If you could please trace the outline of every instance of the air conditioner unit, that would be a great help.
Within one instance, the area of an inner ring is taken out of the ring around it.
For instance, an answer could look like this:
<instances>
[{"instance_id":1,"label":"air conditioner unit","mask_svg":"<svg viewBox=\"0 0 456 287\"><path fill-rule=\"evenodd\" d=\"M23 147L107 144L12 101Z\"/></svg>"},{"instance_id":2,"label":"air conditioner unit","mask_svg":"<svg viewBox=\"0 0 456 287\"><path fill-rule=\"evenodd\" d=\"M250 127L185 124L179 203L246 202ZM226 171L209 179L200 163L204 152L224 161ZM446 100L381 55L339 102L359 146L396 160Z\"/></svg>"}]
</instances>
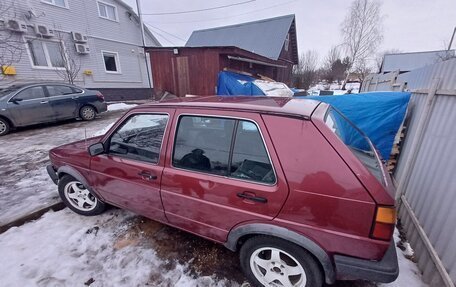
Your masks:
<instances>
[{"instance_id":1,"label":"air conditioner unit","mask_svg":"<svg viewBox=\"0 0 456 287\"><path fill-rule=\"evenodd\" d=\"M43 37L53 37L55 34L54 30L48 29L48 27L44 25L40 25L38 24L36 25L35 26L35 33Z\"/></svg>"},{"instance_id":2,"label":"air conditioner unit","mask_svg":"<svg viewBox=\"0 0 456 287\"><path fill-rule=\"evenodd\" d=\"M27 32L27 25L25 22L16 20L15 19L11 19L7 21L7 26L9 30L21 33L23 33Z\"/></svg>"},{"instance_id":3,"label":"air conditioner unit","mask_svg":"<svg viewBox=\"0 0 456 287\"><path fill-rule=\"evenodd\" d=\"M77 32L72 32L73 41L79 43L87 43L88 39L89 38L85 35L81 33Z\"/></svg>"},{"instance_id":4,"label":"air conditioner unit","mask_svg":"<svg viewBox=\"0 0 456 287\"><path fill-rule=\"evenodd\" d=\"M89 54L90 52L89 46L85 44L80 44L76 43L75 46L76 52L79 54Z\"/></svg>"}]
</instances>

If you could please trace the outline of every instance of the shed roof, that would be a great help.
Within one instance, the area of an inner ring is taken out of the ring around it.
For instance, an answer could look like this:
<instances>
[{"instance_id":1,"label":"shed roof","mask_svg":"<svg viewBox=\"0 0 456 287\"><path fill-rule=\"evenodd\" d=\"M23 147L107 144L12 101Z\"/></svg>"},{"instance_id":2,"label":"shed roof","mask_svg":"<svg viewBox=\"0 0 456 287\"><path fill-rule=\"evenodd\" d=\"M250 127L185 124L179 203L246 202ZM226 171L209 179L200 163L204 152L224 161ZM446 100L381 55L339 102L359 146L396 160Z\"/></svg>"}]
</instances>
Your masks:
<instances>
[{"instance_id":1,"label":"shed roof","mask_svg":"<svg viewBox=\"0 0 456 287\"><path fill-rule=\"evenodd\" d=\"M449 56L455 56L455 50L446 51L448 50L439 50L437 51L432 51L416 52L404 53L386 54L383 59L381 70L383 73L395 71L406 72L414 70L425 66L434 64L439 61Z\"/></svg>"},{"instance_id":2,"label":"shed roof","mask_svg":"<svg viewBox=\"0 0 456 287\"><path fill-rule=\"evenodd\" d=\"M215 46L235 46L246 50L269 58L274 60L278 60L288 33L292 28L292 33L295 33L295 15L288 15L278 17L260 20L252 22L201 30L194 31L185 45L188 47ZM290 35L290 46L295 49L293 57L297 59L296 35Z\"/></svg>"}]
</instances>

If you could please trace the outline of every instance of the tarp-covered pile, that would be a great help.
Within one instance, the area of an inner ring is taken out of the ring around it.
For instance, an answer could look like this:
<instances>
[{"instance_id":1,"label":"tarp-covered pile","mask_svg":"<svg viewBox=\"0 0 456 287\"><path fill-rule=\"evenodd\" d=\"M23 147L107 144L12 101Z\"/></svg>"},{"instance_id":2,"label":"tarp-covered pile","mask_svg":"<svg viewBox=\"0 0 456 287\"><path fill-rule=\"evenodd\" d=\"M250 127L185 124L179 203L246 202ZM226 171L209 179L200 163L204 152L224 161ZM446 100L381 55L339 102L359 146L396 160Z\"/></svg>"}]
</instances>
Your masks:
<instances>
[{"instance_id":1,"label":"tarp-covered pile","mask_svg":"<svg viewBox=\"0 0 456 287\"><path fill-rule=\"evenodd\" d=\"M340 111L369 137L379 151L383 159L388 160L394 141L397 132L403 122L411 94L407 92L368 92L370 93L350 94L348 95L316 97L301 97L304 98L318 100L330 104Z\"/></svg>"}]
</instances>

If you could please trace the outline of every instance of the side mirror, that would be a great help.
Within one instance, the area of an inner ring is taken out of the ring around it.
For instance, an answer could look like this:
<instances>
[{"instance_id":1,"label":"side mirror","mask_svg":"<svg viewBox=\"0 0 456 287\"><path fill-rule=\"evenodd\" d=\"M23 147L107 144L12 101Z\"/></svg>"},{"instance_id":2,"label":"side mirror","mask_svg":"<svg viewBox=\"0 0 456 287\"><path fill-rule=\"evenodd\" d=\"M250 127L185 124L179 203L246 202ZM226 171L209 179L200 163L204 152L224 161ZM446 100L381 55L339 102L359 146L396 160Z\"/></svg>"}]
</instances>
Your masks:
<instances>
[{"instance_id":1,"label":"side mirror","mask_svg":"<svg viewBox=\"0 0 456 287\"><path fill-rule=\"evenodd\" d=\"M20 98L14 98L10 100L12 101L11 102L15 104L17 104L22 101L24 100Z\"/></svg>"},{"instance_id":2,"label":"side mirror","mask_svg":"<svg viewBox=\"0 0 456 287\"><path fill-rule=\"evenodd\" d=\"M89 145L88 151L91 156L94 156L102 154L106 151L105 150L103 143L96 143L90 146Z\"/></svg>"}]
</instances>

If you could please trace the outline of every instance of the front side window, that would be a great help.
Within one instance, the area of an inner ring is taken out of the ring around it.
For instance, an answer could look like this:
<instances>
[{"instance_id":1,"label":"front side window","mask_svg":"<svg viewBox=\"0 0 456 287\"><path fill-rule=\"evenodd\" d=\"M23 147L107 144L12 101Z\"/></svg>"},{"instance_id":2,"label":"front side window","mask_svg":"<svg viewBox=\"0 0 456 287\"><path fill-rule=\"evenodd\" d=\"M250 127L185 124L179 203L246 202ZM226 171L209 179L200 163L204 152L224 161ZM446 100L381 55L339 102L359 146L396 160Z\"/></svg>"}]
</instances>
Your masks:
<instances>
[{"instance_id":1,"label":"front side window","mask_svg":"<svg viewBox=\"0 0 456 287\"><path fill-rule=\"evenodd\" d=\"M99 16L102 18L109 19L107 20L117 21L117 10L115 6L102 2L98 2L98 6Z\"/></svg>"},{"instance_id":2,"label":"front side window","mask_svg":"<svg viewBox=\"0 0 456 287\"><path fill-rule=\"evenodd\" d=\"M63 68L65 63L62 43L58 42L45 41L36 39L27 39L27 44L30 54L33 67Z\"/></svg>"},{"instance_id":3,"label":"front side window","mask_svg":"<svg viewBox=\"0 0 456 287\"><path fill-rule=\"evenodd\" d=\"M108 73L120 73L120 69L118 57L118 54L113 52L107 52L103 51L102 54L105 67L105 71Z\"/></svg>"},{"instance_id":4,"label":"front side window","mask_svg":"<svg viewBox=\"0 0 456 287\"><path fill-rule=\"evenodd\" d=\"M14 98L14 100L31 100L36 99L45 98L45 95L42 87L40 86L35 87L27 88L17 94Z\"/></svg>"},{"instance_id":5,"label":"front side window","mask_svg":"<svg viewBox=\"0 0 456 287\"><path fill-rule=\"evenodd\" d=\"M109 145L109 154L136 160L157 164L158 162L163 138L168 120L168 115L150 114L141 114L129 117L122 126L115 131L111 137Z\"/></svg>"},{"instance_id":6,"label":"front side window","mask_svg":"<svg viewBox=\"0 0 456 287\"><path fill-rule=\"evenodd\" d=\"M47 89L50 96L58 96L72 94L74 93L72 88L68 86L60 85L54 85L50 86L46 86Z\"/></svg>"},{"instance_id":7,"label":"front side window","mask_svg":"<svg viewBox=\"0 0 456 287\"><path fill-rule=\"evenodd\" d=\"M67 8L66 0L40 0L43 2L57 6L65 8Z\"/></svg>"},{"instance_id":8,"label":"front side window","mask_svg":"<svg viewBox=\"0 0 456 287\"><path fill-rule=\"evenodd\" d=\"M176 139L173 158L173 165L177 167L221 175L228 175L229 157L230 149L235 122L233 119L224 119L208 117L185 116L180 118Z\"/></svg>"},{"instance_id":9,"label":"front side window","mask_svg":"<svg viewBox=\"0 0 456 287\"><path fill-rule=\"evenodd\" d=\"M234 119L227 119L211 117L189 116L182 116L179 121L176 136L172 162L175 167L246 180L271 184L275 183L275 175L262 138L257 126L252 122Z\"/></svg>"}]
</instances>

